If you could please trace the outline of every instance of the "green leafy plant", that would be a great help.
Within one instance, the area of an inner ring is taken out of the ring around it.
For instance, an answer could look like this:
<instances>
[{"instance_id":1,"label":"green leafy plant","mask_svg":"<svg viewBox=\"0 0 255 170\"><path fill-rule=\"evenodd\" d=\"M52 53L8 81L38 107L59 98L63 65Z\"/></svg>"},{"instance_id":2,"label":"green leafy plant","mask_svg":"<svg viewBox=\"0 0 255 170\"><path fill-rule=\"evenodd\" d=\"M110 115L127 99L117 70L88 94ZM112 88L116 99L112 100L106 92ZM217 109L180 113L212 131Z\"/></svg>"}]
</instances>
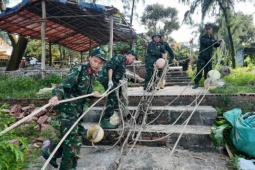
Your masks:
<instances>
[{"instance_id":1,"label":"green leafy plant","mask_svg":"<svg viewBox=\"0 0 255 170\"><path fill-rule=\"evenodd\" d=\"M9 170L18 170L22 169L23 166L25 161L28 154L28 145L26 139L22 137L17 136L17 135L14 130L12 130L7 133L1 136L0 141L0 169ZM2 131L15 121L11 116L3 112L2 113L2 109L6 108L9 106L5 104L0 107L0 120L1 122L0 131Z\"/></svg>"},{"instance_id":2,"label":"green leafy plant","mask_svg":"<svg viewBox=\"0 0 255 170\"><path fill-rule=\"evenodd\" d=\"M222 144L223 140L223 131L228 128L231 128L231 125L227 124L225 124L218 126L214 125L211 127L211 131L210 136L214 145L214 146L218 147Z\"/></svg>"}]
</instances>

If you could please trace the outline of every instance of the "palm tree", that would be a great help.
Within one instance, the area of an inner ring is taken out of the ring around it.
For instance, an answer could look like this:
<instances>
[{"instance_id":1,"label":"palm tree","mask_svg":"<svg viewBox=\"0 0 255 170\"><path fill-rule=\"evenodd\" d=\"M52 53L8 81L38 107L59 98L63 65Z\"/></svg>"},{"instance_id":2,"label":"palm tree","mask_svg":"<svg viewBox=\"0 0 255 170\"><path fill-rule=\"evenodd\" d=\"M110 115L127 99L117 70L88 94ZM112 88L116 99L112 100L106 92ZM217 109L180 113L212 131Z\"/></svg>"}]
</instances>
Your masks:
<instances>
[{"instance_id":1,"label":"palm tree","mask_svg":"<svg viewBox=\"0 0 255 170\"><path fill-rule=\"evenodd\" d=\"M202 20L202 22L204 18L210 11L212 15L213 14L219 13L223 15L225 20L227 30L228 34L230 47L231 51L231 55L232 65L234 69L236 65L235 62L235 51L232 34L231 31L231 26L230 22L231 12L234 8L234 6L235 0L195 0L191 3L190 9L185 13L184 20L187 20L191 18L190 16L195 13L196 9L200 7L201 5ZM179 0L179 2L186 4L190 4L190 0ZM242 0L244 1L246 0Z\"/></svg>"}]
</instances>

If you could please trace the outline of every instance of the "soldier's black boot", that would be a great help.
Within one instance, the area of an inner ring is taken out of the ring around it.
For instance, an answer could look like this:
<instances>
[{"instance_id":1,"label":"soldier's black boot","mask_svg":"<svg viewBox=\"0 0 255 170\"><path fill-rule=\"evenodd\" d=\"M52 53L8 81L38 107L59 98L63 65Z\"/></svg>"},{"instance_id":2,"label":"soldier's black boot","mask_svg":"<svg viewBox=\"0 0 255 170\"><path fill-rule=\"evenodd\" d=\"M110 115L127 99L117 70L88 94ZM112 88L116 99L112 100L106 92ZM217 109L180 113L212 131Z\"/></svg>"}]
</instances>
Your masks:
<instances>
[{"instance_id":1,"label":"soldier's black boot","mask_svg":"<svg viewBox=\"0 0 255 170\"><path fill-rule=\"evenodd\" d=\"M194 89L198 88L198 84L196 83L195 83L192 88L193 89Z\"/></svg>"},{"instance_id":2,"label":"soldier's black boot","mask_svg":"<svg viewBox=\"0 0 255 170\"><path fill-rule=\"evenodd\" d=\"M46 160L48 159L51 153L50 154L50 150L48 147L44 149L43 150L41 154ZM53 157L50 161L49 163L55 168L58 168L58 165L56 161L57 158L55 158Z\"/></svg>"},{"instance_id":3,"label":"soldier's black boot","mask_svg":"<svg viewBox=\"0 0 255 170\"><path fill-rule=\"evenodd\" d=\"M105 119L103 118L100 123L101 128L106 129L114 129L118 128L118 125L113 125L110 123L110 119Z\"/></svg>"}]
</instances>

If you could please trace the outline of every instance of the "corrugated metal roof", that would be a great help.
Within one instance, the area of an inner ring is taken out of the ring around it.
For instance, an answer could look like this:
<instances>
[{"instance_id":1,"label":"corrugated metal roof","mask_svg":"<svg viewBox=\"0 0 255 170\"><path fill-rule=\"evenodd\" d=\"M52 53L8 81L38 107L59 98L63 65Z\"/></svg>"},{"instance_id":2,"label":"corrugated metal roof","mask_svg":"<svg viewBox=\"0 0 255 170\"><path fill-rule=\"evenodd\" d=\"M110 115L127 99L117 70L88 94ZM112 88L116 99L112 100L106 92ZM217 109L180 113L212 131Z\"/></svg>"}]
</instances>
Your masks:
<instances>
[{"instance_id":1,"label":"corrugated metal roof","mask_svg":"<svg viewBox=\"0 0 255 170\"><path fill-rule=\"evenodd\" d=\"M45 0L46 6L46 39L50 42L62 45L73 50L81 52L89 50L91 40L92 48L109 43L109 27L110 15L113 15L114 21L114 41L129 42L130 44L135 37L136 39L136 33L129 25L125 19L115 7L106 6L90 3L80 3L76 4L72 3L68 3L58 0ZM11 33L15 33L37 39L41 39L41 25L42 17L41 0L25 0L13 8L8 8L5 12L0 14L0 30Z\"/></svg>"}]
</instances>

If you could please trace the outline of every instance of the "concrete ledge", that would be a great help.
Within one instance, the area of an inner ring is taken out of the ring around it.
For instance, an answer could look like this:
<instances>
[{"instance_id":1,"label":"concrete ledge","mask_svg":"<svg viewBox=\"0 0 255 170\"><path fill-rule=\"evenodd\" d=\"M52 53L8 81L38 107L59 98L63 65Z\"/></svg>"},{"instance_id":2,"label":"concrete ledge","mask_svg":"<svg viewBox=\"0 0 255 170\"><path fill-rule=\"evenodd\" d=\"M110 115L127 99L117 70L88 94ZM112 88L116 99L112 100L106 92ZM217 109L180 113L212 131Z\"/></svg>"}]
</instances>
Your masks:
<instances>
[{"instance_id":1,"label":"concrete ledge","mask_svg":"<svg viewBox=\"0 0 255 170\"><path fill-rule=\"evenodd\" d=\"M151 106L149 109L149 114L147 118L147 122L152 122L152 124L156 125L160 124L167 125L174 123L183 111L183 114L177 122L176 124L181 124L185 122L185 121L190 115L195 108L194 106L188 106L190 107L184 106ZM214 122L216 118L217 114L216 110L213 107L209 106L198 106L196 110L191 118L189 122L189 125L212 125ZM103 107L93 107L83 118L84 122L98 122L100 118L100 115L103 109ZM133 106L129 106L128 108L130 112L130 113L134 113L138 108L139 107Z\"/></svg>"},{"instance_id":2,"label":"concrete ledge","mask_svg":"<svg viewBox=\"0 0 255 170\"><path fill-rule=\"evenodd\" d=\"M136 144L145 146L156 147L158 146L163 147L167 147L172 148L182 130L183 130L183 125L148 125L143 130L141 134L140 140L147 140L145 141L140 141ZM209 136L210 132L210 126L199 126L187 125L185 130L179 143L178 148L191 150L194 151L202 151L217 152L220 151L216 149L213 145ZM105 145L105 144L109 145L115 143L119 135L123 128L119 127L118 129L105 129L105 135L103 140L98 145ZM141 131L141 126L137 126L135 130L133 126L134 134L137 134L140 129ZM88 123L84 123L83 125L86 129L92 126L94 124ZM120 145L124 141L126 133L124 133L123 141L121 139ZM168 134L172 134L169 137L164 137ZM159 139L156 141L151 141L151 140Z\"/></svg>"}]
</instances>

